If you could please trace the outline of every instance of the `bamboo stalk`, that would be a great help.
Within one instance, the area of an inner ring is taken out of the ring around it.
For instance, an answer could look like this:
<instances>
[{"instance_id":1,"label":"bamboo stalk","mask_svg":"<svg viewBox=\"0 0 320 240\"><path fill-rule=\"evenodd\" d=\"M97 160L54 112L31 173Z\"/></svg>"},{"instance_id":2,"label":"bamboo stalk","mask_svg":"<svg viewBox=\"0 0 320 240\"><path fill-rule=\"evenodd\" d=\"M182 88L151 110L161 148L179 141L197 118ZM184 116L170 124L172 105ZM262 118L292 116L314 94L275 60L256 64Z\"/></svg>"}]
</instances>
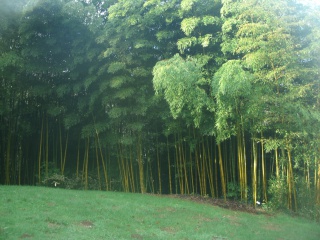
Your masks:
<instances>
[{"instance_id":1,"label":"bamboo stalk","mask_svg":"<svg viewBox=\"0 0 320 240\"><path fill-rule=\"evenodd\" d=\"M317 176L316 180L317 178L316 187L316 199L317 197L316 201L319 206L320 204L320 160L319 158L317 162L316 160L317 166L318 164L317 169Z\"/></svg>"},{"instance_id":2,"label":"bamboo stalk","mask_svg":"<svg viewBox=\"0 0 320 240\"><path fill-rule=\"evenodd\" d=\"M184 147L182 141L181 144L181 153L183 165L184 173L185 192L186 194L190 194L189 187L188 172L187 174L186 155L185 150L186 148Z\"/></svg>"},{"instance_id":3,"label":"bamboo stalk","mask_svg":"<svg viewBox=\"0 0 320 240\"><path fill-rule=\"evenodd\" d=\"M46 165L45 168L45 174L46 178L48 178L49 164L49 133L48 128L49 130L48 123L48 116L46 119L46 149L45 164Z\"/></svg>"},{"instance_id":4,"label":"bamboo stalk","mask_svg":"<svg viewBox=\"0 0 320 240\"><path fill-rule=\"evenodd\" d=\"M202 176L202 185L203 187L202 192L202 196L206 196L207 194L206 177L206 165L207 159L204 140L202 137L202 162L201 164L202 168L201 172Z\"/></svg>"},{"instance_id":5,"label":"bamboo stalk","mask_svg":"<svg viewBox=\"0 0 320 240\"><path fill-rule=\"evenodd\" d=\"M142 148L141 137L141 133L138 134L137 151L138 160L139 174L139 180L141 193L145 193L146 192L145 185L144 180L145 182L144 175L144 169L142 155Z\"/></svg>"},{"instance_id":6,"label":"bamboo stalk","mask_svg":"<svg viewBox=\"0 0 320 240\"><path fill-rule=\"evenodd\" d=\"M248 196L248 192L247 175L247 168L246 155L245 138L243 124L242 122L242 138L243 154L243 163L244 167L243 165L244 177L244 185L245 199L246 204L247 202ZM242 121L242 116L241 119Z\"/></svg>"},{"instance_id":7,"label":"bamboo stalk","mask_svg":"<svg viewBox=\"0 0 320 240\"><path fill-rule=\"evenodd\" d=\"M207 153L208 159L207 164L208 172L209 186L211 194L211 196L213 199L215 195L214 190L214 185L213 172L212 159L211 155L212 151L212 141L210 145L209 146L208 138L206 138L207 150L208 151Z\"/></svg>"},{"instance_id":8,"label":"bamboo stalk","mask_svg":"<svg viewBox=\"0 0 320 240\"><path fill-rule=\"evenodd\" d=\"M86 150L85 162L84 160L85 164L85 190L88 190L88 168L89 156L90 140L88 136Z\"/></svg>"},{"instance_id":9,"label":"bamboo stalk","mask_svg":"<svg viewBox=\"0 0 320 240\"><path fill-rule=\"evenodd\" d=\"M61 172L62 175L64 175L66 160L67 150L68 146L68 142L69 132L67 132L66 142L65 145L63 157Z\"/></svg>"},{"instance_id":10,"label":"bamboo stalk","mask_svg":"<svg viewBox=\"0 0 320 240\"><path fill-rule=\"evenodd\" d=\"M215 168L214 166L215 172L215 181L216 187L215 185L216 193L215 195L218 199L219 195L218 180L218 163L217 159L218 159L217 151L217 147L215 147L215 151L214 162Z\"/></svg>"},{"instance_id":11,"label":"bamboo stalk","mask_svg":"<svg viewBox=\"0 0 320 240\"><path fill-rule=\"evenodd\" d=\"M163 193L162 192L162 188L161 177L161 169L160 162L159 151L159 147L158 138L157 140L157 144L156 142L157 146L156 151L157 159L158 175L158 180L159 188L158 192L159 190L159 194Z\"/></svg>"},{"instance_id":12,"label":"bamboo stalk","mask_svg":"<svg viewBox=\"0 0 320 240\"><path fill-rule=\"evenodd\" d=\"M62 143L62 139L61 124L59 119L59 138L60 154L60 167L61 173L63 176L63 154Z\"/></svg>"},{"instance_id":13,"label":"bamboo stalk","mask_svg":"<svg viewBox=\"0 0 320 240\"><path fill-rule=\"evenodd\" d=\"M171 168L170 153L169 148L169 144L168 135L167 138L167 153L168 167L169 183L169 191L171 195L172 193L172 183Z\"/></svg>"},{"instance_id":14,"label":"bamboo stalk","mask_svg":"<svg viewBox=\"0 0 320 240\"><path fill-rule=\"evenodd\" d=\"M191 183L192 192L194 195L195 191L194 180L193 163L192 159L193 159L191 147L190 146L189 153L190 163L190 167Z\"/></svg>"},{"instance_id":15,"label":"bamboo stalk","mask_svg":"<svg viewBox=\"0 0 320 240\"><path fill-rule=\"evenodd\" d=\"M11 151L11 140L12 136L10 127L9 126L8 133L7 146L6 153L6 157L5 174L5 183L6 185L10 185L10 167ZM39 183L40 181L42 179L39 179Z\"/></svg>"},{"instance_id":16,"label":"bamboo stalk","mask_svg":"<svg viewBox=\"0 0 320 240\"><path fill-rule=\"evenodd\" d=\"M292 163L291 152L289 148L287 146L288 162L288 167L289 177L288 181L290 182L290 188L289 190L290 196L289 195L291 206L290 210L291 208L292 210L292 198L291 194L293 193L294 210L297 211L297 199L295 185L293 173Z\"/></svg>"},{"instance_id":17,"label":"bamboo stalk","mask_svg":"<svg viewBox=\"0 0 320 240\"><path fill-rule=\"evenodd\" d=\"M130 155L129 159L130 163L130 177L131 187L131 191L133 192L137 191L135 190L136 186L135 188L135 182L136 182L134 177L135 173L134 175L133 160L133 156L131 146L130 147Z\"/></svg>"},{"instance_id":18,"label":"bamboo stalk","mask_svg":"<svg viewBox=\"0 0 320 240\"><path fill-rule=\"evenodd\" d=\"M257 149L257 145L255 141L255 137L254 136L252 141L253 157L253 164L252 179L253 197L253 202L255 207L256 207L257 199L257 166L258 162Z\"/></svg>"},{"instance_id":19,"label":"bamboo stalk","mask_svg":"<svg viewBox=\"0 0 320 240\"><path fill-rule=\"evenodd\" d=\"M119 152L120 168L122 184L123 187L125 192L129 192L129 188L128 175L126 170L126 166L125 157L123 152L123 148L120 142L119 145Z\"/></svg>"},{"instance_id":20,"label":"bamboo stalk","mask_svg":"<svg viewBox=\"0 0 320 240\"><path fill-rule=\"evenodd\" d=\"M180 161L180 157L179 152L180 152L178 148L179 148L179 143L177 141L176 134L174 135L175 139L175 174L176 190L176 194L178 190L177 185L177 180L178 178L180 194L184 194L183 190L183 182L182 184L183 179L181 179L181 175L180 170L181 166Z\"/></svg>"},{"instance_id":21,"label":"bamboo stalk","mask_svg":"<svg viewBox=\"0 0 320 240\"><path fill-rule=\"evenodd\" d=\"M240 191L241 199L242 201L245 197L245 183L244 178L245 180L245 175L243 159L243 155L242 140L241 133L238 129L237 137L237 141L238 157L239 179Z\"/></svg>"},{"instance_id":22,"label":"bamboo stalk","mask_svg":"<svg viewBox=\"0 0 320 240\"><path fill-rule=\"evenodd\" d=\"M43 132L44 122L42 118L42 120L41 130L40 137L39 149L38 160L38 182L40 185L41 181L41 164L42 152L43 136Z\"/></svg>"},{"instance_id":23,"label":"bamboo stalk","mask_svg":"<svg viewBox=\"0 0 320 240\"><path fill-rule=\"evenodd\" d=\"M226 200L226 187L224 175L223 163L222 158L221 147L221 143L219 143L218 146L219 162L220 168L221 182L222 192L225 202Z\"/></svg>"},{"instance_id":24,"label":"bamboo stalk","mask_svg":"<svg viewBox=\"0 0 320 240\"><path fill-rule=\"evenodd\" d=\"M76 176L78 179L79 175L79 169L80 155L80 138L79 136L78 143L77 155L76 164Z\"/></svg>"},{"instance_id":25,"label":"bamboo stalk","mask_svg":"<svg viewBox=\"0 0 320 240\"><path fill-rule=\"evenodd\" d=\"M266 166L264 154L264 142L263 135L261 132L261 157L262 173L262 177L263 193L263 200L267 202L267 185L266 170Z\"/></svg>"},{"instance_id":26,"label":"bamboo stalk","mask_svg":"<svg viewBox=\"0 0 320 240\"><path fill-rule=\"evenodd\" d=\"M19 140L18 160L18 185L21 185L21 179L22 163L22 153L23 155L22 150L21 143Z\"/></svg>"},{"instance_id":27,"label":"bamboo stalk","mask_svg":"<svg viewBox=\"0 0 320 240\"><path fill-rule=\"evenodd\" d=\"M199 156L198 143L195 150L195 154L196 166L198 178L195 178L198 180L199 184L200 191L200 195L202 195L202 189L203 189L201 177L200 164L200 160L198 159L202 156ZM198 184L195 185L198 186Z\"/></svg>"},{"instance_id":28,"label":"bamboo stalk","mask_svg":"<svg viewBox=\"0 0 320 240\"><path fill-rule=\"evenodd\" d=\"M279 165L278 152L278 148L276 148L275 151L275 155L276 169L276 177L278 180L280 176L279 169Z\"/></svg>"},{"instance_id":29,"label":"bamboo stalk","mask_svg":"<svg viewBox=\"0 0 320 240\"><path fill-rule=\"evenodd\" d=\"M104 156L102 152L102 150L99 139L98 137L98 142L99 146L101 159L102 163L103 170L105 181L106 187L106 191L110 190L109 189L109 184L107 170L105 162Z\"/></svg>"},{"instance_id":30,"label":"bamboo stalk","mask_svg":"<svg viewBox=\"0 0 320 240\"><path fill-rule=\"evenodd\" d=\"M122 164L122 157L121 148L121 144L119 143L117 147L118 152L117 156L117 160L120 176L121 182L123 187L124 187L123 183L123 179Z\"/></svg>"},{"instance_id":31,"label":"bamboo stalk","mask_svg":"<svg viewBox=\"0 0 320 240\"><path fill-rule=\"evenodd\" d=\"M150 174L150 178L151 188L151 192L154 193L155 193L154 182L153 173L152 175L152 170L151 161L148 161L149 168Z\"/></svg>"},{"instance_id":32,"label":"bamboo stalk","mask_svg":"<svg viewBox=\"0 0 320 240\"><path fill-rule=\"evenodd\" d=\"M98 146L98 134L96 131L95 144L95 153L96 157L97 171L98 182L99 186L99 190L103 189L101 187L100 167L99 159Z\"/></svg>"}]
</instances>

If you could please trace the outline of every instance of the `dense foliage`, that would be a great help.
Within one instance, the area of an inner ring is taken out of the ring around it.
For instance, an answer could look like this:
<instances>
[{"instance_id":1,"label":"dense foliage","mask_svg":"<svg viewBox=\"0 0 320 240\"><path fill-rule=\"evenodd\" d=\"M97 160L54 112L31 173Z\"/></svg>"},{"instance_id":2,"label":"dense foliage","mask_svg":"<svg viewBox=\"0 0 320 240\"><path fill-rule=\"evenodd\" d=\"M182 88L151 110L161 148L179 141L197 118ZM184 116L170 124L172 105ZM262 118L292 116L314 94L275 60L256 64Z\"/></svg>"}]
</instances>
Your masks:
<instances>
[{"instance_id":1,"label":"dense foliage","mask_svg":"<svg viewBox=\"0 0 320 240\"><path fill-rule=\"evenodd\" d=\"M74 187L139 192L197 194L236 199L254 203L263 200L276 207L313 211L320 203L320 122L319 68L320 26L319 9L307 7L293 0L174 0L170 1L154 0L31 0L4 1L0 10L0 158L0 184L26 184L65 185Z\"/></svg>"}]
</instances>

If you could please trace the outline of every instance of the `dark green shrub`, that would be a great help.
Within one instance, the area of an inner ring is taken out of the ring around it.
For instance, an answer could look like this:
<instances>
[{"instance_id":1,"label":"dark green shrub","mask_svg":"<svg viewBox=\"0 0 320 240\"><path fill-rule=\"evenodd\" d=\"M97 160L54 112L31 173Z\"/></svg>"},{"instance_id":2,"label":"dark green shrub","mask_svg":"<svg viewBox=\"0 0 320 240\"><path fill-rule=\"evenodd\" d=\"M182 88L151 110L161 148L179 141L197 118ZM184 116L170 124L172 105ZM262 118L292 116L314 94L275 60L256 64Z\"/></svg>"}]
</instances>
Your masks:
<instances>
[{"instance_id":1,"label":"dark green shrub","mask_svg":"<svg viewBox=\"0 0 320 240\"><path fill-rule=\"evenodd\" d=\"M239 184L234 182L229 182L227 185L227 198L234 200L236 200L240 199L241 195L240 188Z\"/></svg>"},{"instance_id":2,"label":"dark green shrub","mask_svg":"<svg viewBox=\"0 0 320 240\"><path fill-rule=\"evenodd\" d=\"M274 210L286 210L287 208L287 198L288 194L287 187L286 179L284 178L278 178L272 177L269 181L269 185L268 192L270 196L268 203L268 207L269 207Z\"/></svg>"},{"instance_id":3,"label":"dark green shrub","mask_svg":"<svg viewBox=\"0 0 320 240\"><path fill-rule=\"evenodd\" d=\"M300 215L307 217L314 220L320 221L320 207L316 203L316 193L315 189L312 185L307 183L304 179L300 178L296 183L297 193L297 201Z\"/></svg>"}]
</instances>

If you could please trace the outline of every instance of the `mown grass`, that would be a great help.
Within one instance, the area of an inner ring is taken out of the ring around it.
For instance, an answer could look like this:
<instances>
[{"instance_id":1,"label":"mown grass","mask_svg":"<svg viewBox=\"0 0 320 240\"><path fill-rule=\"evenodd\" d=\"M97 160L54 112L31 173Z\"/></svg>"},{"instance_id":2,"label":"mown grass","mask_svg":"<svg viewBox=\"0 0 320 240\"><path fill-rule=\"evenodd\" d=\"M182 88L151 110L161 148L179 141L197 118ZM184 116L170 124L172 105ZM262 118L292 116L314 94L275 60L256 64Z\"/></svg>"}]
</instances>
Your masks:
<instances>
[{"instance_id":1,"label":"mown grass","mask_svg":"<svg viewBox=\"0 0 320 240\"><path fill-rule=\"evenodd\" d=\"M291 239L320 239L320 227L318 223L303 219L280 214L273 215L255 214L233 211L206 204L202 204L174 198L168 198L160 196L113 192L91 191L82 191L37 187L0 186L0 239L87 239L185 239Z\"/></svg>"}]
</instances>

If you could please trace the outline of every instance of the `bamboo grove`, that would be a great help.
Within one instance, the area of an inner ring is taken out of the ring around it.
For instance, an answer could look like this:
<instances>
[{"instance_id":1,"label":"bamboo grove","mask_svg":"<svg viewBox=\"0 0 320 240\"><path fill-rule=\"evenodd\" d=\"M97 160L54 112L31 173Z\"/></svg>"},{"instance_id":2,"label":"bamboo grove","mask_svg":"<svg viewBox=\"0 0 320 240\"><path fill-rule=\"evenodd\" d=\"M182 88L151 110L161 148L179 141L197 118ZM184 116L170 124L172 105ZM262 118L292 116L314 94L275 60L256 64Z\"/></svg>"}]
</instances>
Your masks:
<instances>
[{"instance_id":1,"label":"bamboo grove","mask_svg":"<svg viewBox=\"0 0 320 240\"><path fill-rule=\"evenodd\" d=\"M0 138L0 184L40 185L55 175L57 184L62 184L65 179L74 179L74 188L164 194L198 194L215 198L230 198L253 204L262 199L279 207L297 210L310 206L320 205L320 97L319 90L320 16L318 7L309 7L292 0L117 0L3 0L0 12Z\"/></svg>"}]
</instances>

